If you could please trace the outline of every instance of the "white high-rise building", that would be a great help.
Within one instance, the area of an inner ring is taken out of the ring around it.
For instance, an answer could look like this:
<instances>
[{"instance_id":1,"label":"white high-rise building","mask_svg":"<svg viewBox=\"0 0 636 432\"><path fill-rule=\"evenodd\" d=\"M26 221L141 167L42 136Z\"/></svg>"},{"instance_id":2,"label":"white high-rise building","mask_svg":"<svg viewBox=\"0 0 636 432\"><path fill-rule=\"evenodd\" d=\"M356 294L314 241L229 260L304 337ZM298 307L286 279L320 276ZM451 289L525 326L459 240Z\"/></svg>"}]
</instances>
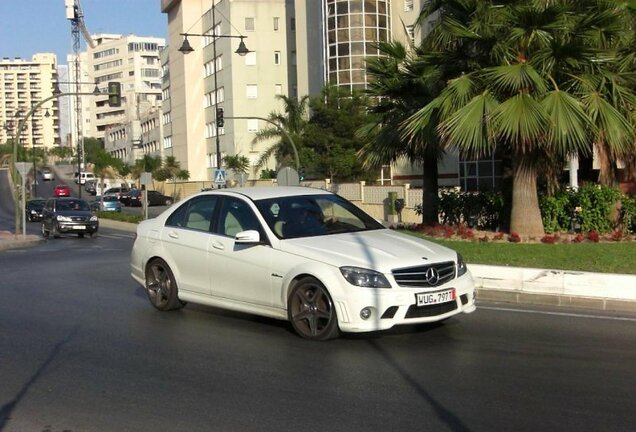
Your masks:
<instances>
[{"instance_id":1,"label":"white high-rise building","mask_svg":"<svg viewBox=\"0 0 636 432\"><path fill-rule=\"evenodd\" d=\"M169 43L166 64L169 75L165 81L163 115L169 120L164 126L164 152L174 156L190 174L192 180L211 180L215 168L221 164L217 161L216 108L224 109L225 124L219 130L218 142L221 156L240 154L249 158L253 165L268 146L264 143L252 144L255 132L271 125L258 118L266 118L270 113L282 109L275 95L296 95L295 51L294 24L290 13L293 9L293 0L213 0L207 3L196 0L161 0L162 11L167 14ZM184 39L181 33L190 33L209 36L191 36L188 40L194 51L188 54L178 51ZM244 42L249 51L244 57L236 54L240 41L239 36L245 36ZM213 34L220 35L214 43Z\"/></svg>"},{"instance_id":2,"label":"white high-rise building","mask_svg":"<svg viewBox=\"0 0 636 432\"><path fill-rule=\"evenodd\" d=\"M24 118L36 105L53 95L54 85L57 81L57 62L55 54L45 53L33 55L32 60L3 58L0 62L0 143L4 144L17 133L20 118ZM25 122L18 140L20 144L27 147L44 148L48 149L60 144L58 106L58 99L53 99L42 104Z\"/></svg>"},{"instance_id":3,"label":"white high-rise building","mask_svg":"<svg viewBox=\"0 0 636 432\"><path fill-rule=\"evenodd\" d=\"M81 97L81 133L83 137L104 138L108 128L116 126L139 117L143 112L161 106L161 75L160 52L165 46L165 39L153 37L127 36L108 34L91 35L96 44L80 54L79 78L76 78L74 56L69 56L69 67L73 82L80 81L80 92L91 94L96 85L104 95L98 96L86 95ZM108 103L108 85L110 81L122 83L122 102L120 107L110 107ZM73 118L71 128L76 132L78 123L75 98L71 99Z\"/></svg>"}]
</instances>

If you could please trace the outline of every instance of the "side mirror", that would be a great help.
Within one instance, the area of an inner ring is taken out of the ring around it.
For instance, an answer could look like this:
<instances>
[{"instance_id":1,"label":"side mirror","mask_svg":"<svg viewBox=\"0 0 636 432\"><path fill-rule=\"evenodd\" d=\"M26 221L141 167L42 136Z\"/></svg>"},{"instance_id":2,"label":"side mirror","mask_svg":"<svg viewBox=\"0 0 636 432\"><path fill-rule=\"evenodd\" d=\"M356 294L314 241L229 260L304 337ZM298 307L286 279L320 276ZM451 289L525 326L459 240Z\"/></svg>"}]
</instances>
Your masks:
<instances>
[{"instance_id":1,"label":"side mirror","mask_svg":"<svg viewBox=\"0 0 636 432\"><path fill-rule=\"evenodd\" d=\"M240 232L235 235L235 242L242 244L256 244L260 243L260 233L256 230L249 230Z\"/></svg>"}]
</instances>

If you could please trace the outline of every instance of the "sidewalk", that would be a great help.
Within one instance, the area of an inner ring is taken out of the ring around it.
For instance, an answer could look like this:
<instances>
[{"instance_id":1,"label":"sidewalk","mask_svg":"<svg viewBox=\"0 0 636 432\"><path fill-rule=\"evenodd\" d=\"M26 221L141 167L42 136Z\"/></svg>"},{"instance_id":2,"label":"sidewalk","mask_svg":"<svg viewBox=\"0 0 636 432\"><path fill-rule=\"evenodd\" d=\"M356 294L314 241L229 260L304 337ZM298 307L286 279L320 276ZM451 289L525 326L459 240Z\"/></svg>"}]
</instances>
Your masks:
<instances>
[{"instance_id":1,"label":"sidewalk","mask_svg":"<svg viewBox=\"0 0 636 432\"><path fill-rule=\"evenodd\" d=\"M482 300L507 303L570 307L597 310L623 312L636 312L636 275L626 275L541 269L469 264L468 267L474 277L478 300ZM7 231L0 231L0 251L25 248L37 245L45 239L38 235L17 236ZM100 227L108 228L131 232L135 231L137 225L106 219L100 219Z\"/></svg>"}]
</instances>

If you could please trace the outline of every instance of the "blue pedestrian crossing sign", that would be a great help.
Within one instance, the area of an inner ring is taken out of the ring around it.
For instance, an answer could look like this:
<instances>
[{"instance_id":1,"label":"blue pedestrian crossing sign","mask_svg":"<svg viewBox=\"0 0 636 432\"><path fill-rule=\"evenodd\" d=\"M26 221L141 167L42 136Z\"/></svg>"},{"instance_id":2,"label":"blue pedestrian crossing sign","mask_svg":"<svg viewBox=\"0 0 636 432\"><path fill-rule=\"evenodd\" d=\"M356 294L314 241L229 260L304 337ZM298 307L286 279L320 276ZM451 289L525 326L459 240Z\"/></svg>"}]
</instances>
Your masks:
<instances>
[{"instance_id":1,"label":"blue pedestrian crossing sign","mask_svg":"<svg viewBox=\"0 0 636 432\"><path fill-rule=\"evenodd\" d=\"M226 181L226 173L224 169L215 169L214 174L214 183L217 184L221 185L225 185Z\"/></svg>"}]
</instances>

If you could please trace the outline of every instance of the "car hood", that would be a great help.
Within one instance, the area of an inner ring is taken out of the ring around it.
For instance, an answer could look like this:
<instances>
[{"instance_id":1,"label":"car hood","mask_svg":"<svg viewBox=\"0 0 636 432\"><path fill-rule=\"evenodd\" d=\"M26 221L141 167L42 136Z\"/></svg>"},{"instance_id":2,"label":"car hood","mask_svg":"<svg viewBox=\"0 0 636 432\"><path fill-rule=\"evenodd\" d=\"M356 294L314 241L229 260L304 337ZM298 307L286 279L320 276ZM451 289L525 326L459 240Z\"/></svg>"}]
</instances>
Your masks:
<instances>
[{"instance_id":1,"label":"car hood","mask_svg":"<svg viewBox=\"0 0 636 432\"><path fill-rule=\"evenodd\" d=\"M85 210L67 210L63 211L57 211L56 214L58 215L70 217L87 217L89 218L93 215L91 211Z\"/></svg>"},{"instance_id":2,"label":"car hood","mask_svg":"<svg viewBox=\"0 0 636 432\"><path fill-rule=\"evenodd\" d=\"M281 250L339 267L344 266L355 266L372 269L385 273L393 269L445 261L455 261L457 255L455 251L432 242L413 236L387 229L293 239L279 241Z\"/></svg>"}]
</instances>

